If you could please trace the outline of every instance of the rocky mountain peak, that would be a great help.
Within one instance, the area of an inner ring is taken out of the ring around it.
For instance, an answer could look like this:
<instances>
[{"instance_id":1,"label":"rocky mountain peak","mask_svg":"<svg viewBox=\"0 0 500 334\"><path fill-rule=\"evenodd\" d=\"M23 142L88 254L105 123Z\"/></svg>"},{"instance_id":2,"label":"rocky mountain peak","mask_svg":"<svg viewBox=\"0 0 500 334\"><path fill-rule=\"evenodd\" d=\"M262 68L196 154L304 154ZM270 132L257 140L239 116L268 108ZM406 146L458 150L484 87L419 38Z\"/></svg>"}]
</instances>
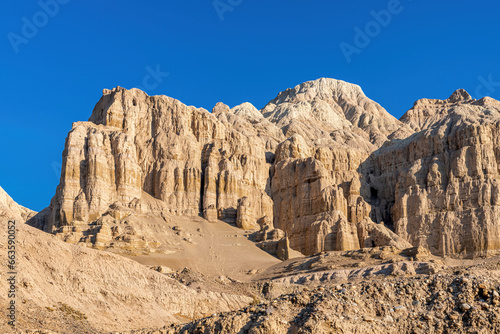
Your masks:
<instances>
[{"instance_id":1,"label":"rocky mountain peak","mask_svg":"<svg viewBox=\"0 0 500 334\"><path fill-rule=\"evenodd\" d=\"M468 92L466 90L462 89L458 89L446 100L452 103L454 103L462 101L467 101L472 100L472 98Z\"/></svg>"},{"instance_id":2,"label":"rocky mountain peak","mask_svg":"<svg viewBox=\"0 0 500 334\"><path fill-rule=\"evenodd\" d=\"M327 78L321 78L316 80L303 83L280 93L261 110L264 117L281 128L287 137L295 133L299 133L307 140L315 140L323 134L336 132L347 133L354 133L361 138L354 141L362 146L379 145L385 141L389 135L400 128L402 124L377 103L367 97L359 86L344 81ZM341 144L346 142L346 135L338 136L333 140Z\"/></svg>"},{"instance_id":3,"label":"rocky mountain peak","mask_svg":"<svg viewBox=\"0 0 500 334\"><path fill-rule=\"evenodd\" d=\"M341 97L352 99L356 99L359 97L366 97L360 86L343 81L330 78L318 78L320 79L305 82L296 86L293 88L289 88L284 91L279 93L277 97L269 103L281 104L280 103L290 102L311 101L316 99L327 100L333 99L337 100Z\"/></svg>"}]
</instances>

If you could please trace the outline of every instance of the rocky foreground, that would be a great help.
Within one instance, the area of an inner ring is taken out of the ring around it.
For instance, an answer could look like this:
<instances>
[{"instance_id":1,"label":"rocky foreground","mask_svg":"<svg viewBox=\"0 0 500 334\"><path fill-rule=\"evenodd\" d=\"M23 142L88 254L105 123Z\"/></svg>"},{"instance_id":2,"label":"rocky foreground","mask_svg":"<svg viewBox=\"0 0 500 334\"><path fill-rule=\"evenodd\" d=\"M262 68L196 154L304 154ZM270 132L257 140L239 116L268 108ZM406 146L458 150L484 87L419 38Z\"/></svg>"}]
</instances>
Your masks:
<instances>
[{"instance_id":1,"label":"rocky foreground","mask_svg":"<svg viewBox=\"0 0 500 334\"><path fill-rule=\"evenodd\" d=\"M335 285L327 284L303 286L296 292L284 294L276 298L263 301L257 301L252 305L237 311L213 315L185 325L164 327L160 329L147 329L130 332L137 334L212 333L498 333L500 329L500 283L498 273L499 265L492 266L497 273L493 276L489 270L481 270L481 266L433 275L421 275L414 277L378 279L367 281L357 281Z\"/></svg>"}]
</instances>

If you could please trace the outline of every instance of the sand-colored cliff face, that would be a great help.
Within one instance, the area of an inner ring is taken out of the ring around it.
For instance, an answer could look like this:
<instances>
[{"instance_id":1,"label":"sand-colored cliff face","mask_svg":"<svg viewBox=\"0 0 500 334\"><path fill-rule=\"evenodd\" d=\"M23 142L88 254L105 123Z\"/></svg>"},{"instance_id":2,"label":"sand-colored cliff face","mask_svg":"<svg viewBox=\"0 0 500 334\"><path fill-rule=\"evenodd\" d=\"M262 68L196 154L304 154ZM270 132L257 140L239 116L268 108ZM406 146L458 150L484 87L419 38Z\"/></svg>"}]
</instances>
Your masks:
<instances>
[{"instance_id":1,"label":"sand-colored cliff face","mask_svg":"<svg viewBox=\"0 0 500 334\"><path fill-rule=\"evenodd\" d=\"M415 245L425 246L435 254L471 256L492 254L500 250L500 226L498 222L500 211L500 178L499 169L500 149L500 102L488 98L473 100L464 90L459 90L446 100L420 100L402 117L402 121L410 125L419 132L405 140L389 142L374 153L366 163L368 167L367 178L373 193L373 204L379 207L377 217L393 224L395 232Z\"/></svg>"},{"instance_id":2,"label":"sand-colored cliff face","mask_svg":"<svg viewBox=\"0 0 500 334\"><path fill-rule=\"evenodd\" d=\"M257 221L265 217L289 234L292 246L307 254L327 249L357 249L366 242L357 224L368 216L369 208L359 194L360 182L357 168L377 144L403 125L377 104L366 97L358 86L331 79L322 79L306 83L282 93L261 112L247 102L231 109L220 102L211 112L187 106L177 100L164 96L147 96L142 90L117 88L105 91L88 122L75 123L67 138L60 184L49 208L29 223L46 231L58 234L63 240L105 248L113 244L147 251L158 247L158 239L144 237L137 226L130 226L127 216L150 213L162 216L169 214L186 215L200 215L210 221L223 220L247 229L258 229ZM306 230L310 234L307 241L301 236Z\"/></svg>"},{"instance_id":3,"label":"sand-colored cliff face","mask_svg":"<svg viewBox=\"0 0 500 334\"><path fill-rule=\"evenodd\" d=\"M263 109L264 116L277 124L289 137L278 145L273 169L272 188L272 196L274 203L274 218L275 226L288 232L292 247L306 254L311 254L327 250L349 250L367 246L377 246L386 245L386 240L380 245L380 239L368 237L374 233L367 233L367 224L372 224L368 219L371 209L360 192L362 181L358 169L376 147L384 142L394 131L409 132L408 128L386 112L381 106L366 97L359 86L340 81L328 79L321 79L313 82L308 82L281 93ZM376 230L385 230L385 226L377 226Z\"/></svg>"},{"instance_id":4,"label":"sand-colored cliff face","mask_svg":"<svg viewBox=\"0 0 500 334\"><path fill-rule=\"evenodd\" d=\"M136 198L141 198L141 193L145 192L161 201L169 212L179 214L196 214L202 210L207 217L235 220L238 199L245 195L252 198L252 209L262 216L269 214L270 200L265 192L269 166L265 159L265 143L257 137L245 136L218 121L215 115L205 110L187 106L176 100L164 96L150 97L141 91L118 88L112 91L105 91L102 99L96 106L89 122L76 124L69 136L62 182L72 182L72 176L79 176L78 172L84 164L83 187L82 191L88 204L89 220L99 217L114 201L127 203ZM77 211L78 205L73 204L79 195L74 193L65 194L63 185L60 200L62 224L69 224L78 219ZM71 152L73 146L86 147L82 156ZM69 189L79 189L69 184ZM72 210L66 202L74 205Z\"/></svg>"},{"instance_id":5,"label":"sand-colored cliff face","mask_svg":"<svg viewBox=\"0 0 500 334\"><path fill-rule=\"evenodd\" d=\"M463 90L456 91L448 100L419 100L399 121L387 113L380 105L366 97L359 86L336 80L325 78L304 83L281 93L260 111L247 102L232 108L219 102L211 112L186 105L166 96L148 96L140 90L117 88L105 91L88 122L75 123L67 138L60 184L50 206L29 223L59 235L63 240L106 248L112 244L148 252L162 244L157 238L147 237L148 228L140 225L140 219L127 218L144 214L161 218L167 215L201 216L210 221L222 220L246 229L259 229L258 220L271 220L274 226L287 233L291 247L307 255L326 250L348 250L363 247L391 245L406 247L412 244L428 247L434 254L476 255L500 250L500 229L495 221L498 216L498 128L500 102L489 98L474 100Z\"/></svg>"},{"instance_id":6,"label":"sand-colored cliff face","mask_svg":"<svg viewBox=\"0 0 500 334\"><path fill-rule=\"evenodd\" d=\"M256 120L251 119L252 106L247 104L231 109L219 104L212 114L205 110L187 106L176 100L165 96L151 97L136 89L129 90L117 88L104 91L104 95L96 106L88 122L76 122L68 136L63 156L63 166L60 185L46 215L33 224L45 230L63 235L63 239L73 242L100 243L105 246L123 235L114 231L114 223L109 224L101 220L93 226L88 225L105 216L112 217L108 220L123 220L130 212L187 215L201 215L210 221L219 219L234 223L237 217L238 201L244 197L249 198L247 211L253 224L264 216L272 217L272 201L269 195L269 173L273 150L281 138L279 131L261 136L259 132L270 124L261 117L262 125ZM143 241L139 248L155 247L154 242ZM133 238L137 235L130 231Z\"/></svg>"}]
</instances>

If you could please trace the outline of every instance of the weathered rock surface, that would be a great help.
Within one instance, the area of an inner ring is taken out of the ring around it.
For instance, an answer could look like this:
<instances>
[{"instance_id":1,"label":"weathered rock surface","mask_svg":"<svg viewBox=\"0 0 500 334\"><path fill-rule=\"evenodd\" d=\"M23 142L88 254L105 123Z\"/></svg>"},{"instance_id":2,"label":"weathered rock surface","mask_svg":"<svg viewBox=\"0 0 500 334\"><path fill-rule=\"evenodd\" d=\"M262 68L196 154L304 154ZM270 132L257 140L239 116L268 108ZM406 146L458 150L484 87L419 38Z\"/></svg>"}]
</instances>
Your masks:
<instances>
[{"instance_id":1,"label":"weathered rock surface","mask_svg":"<svg viewBox=\"0 0 500 334\"><path fill-rule=\"evenodd\" d=\"M323 282L317 285L315 281L310 281L308 286L233 312L218 314L179 326L138 330L130 333L139 334L210 333L214 332L235 333L336 333L371 333L376 334L399 333L494 333L500 331L499 320L500 314L499 303L500 281L498 275L492 276L476 267L476 272L469 271L464 274L424 274L411 277L388 277L363 281L351 281L335 285Z\"/></svg>"},{"instance_id":2,"label":"weathered rock surface","mask_svg":"<svg viewBox=\"0 0 500 334\"><path fill-rule=\"evenodd\" d=\"M406 139L387 143L371 155L365 164L367 168L366 178L371 188L372 197L371 204L378 208L374 218L392 224L396 233L416 246L422 246L431 250L434 254L470 256L490 255L500 251L500 225L498 219L500 212L500 178L499 169L500 150L500 103L490 98L474 100L463 90L457 90L448 100L419 100L401 119L419 132Z\"/></svg>"},{"instance_id":3,"label":"weathered rock surface","mask_svg":"<svg viewBox=\"0 0 500 334\"><path fill-rule=\"evenodd\" d=\"M271 254L276 256L279 260L287 260L293 257L302 257L303 255L298 252L293 250L290 246L290 242L288 237L286 233L279 229L275 229L270 221L267 220L267 217L265 217L259 221L261 228L259 231L253 234L253 241L257 242L258 247Z\"/></svg>"},{"instance_id":4,"label":"weathered rock surface","mask_svg":"<svg viewBox=\"0 0 500 334\"><path fill-rule=\"evenodd\" d=\"M259 230L258 222L265 217L273 222L273 227L287 233L290 247L307 255L330 250L350 250L362 247L391 246L405 248L411 245L425 247L435 254L464 256L487 255L500 250L499 200L498 139L500 116L500 102L487 98L475 101L464 90L458 90L447 100L420 99L399 121L387 113L380 105L366 97L359 86L336 80L324 78L302 84L281 93L260 111L248 102L232 108L219 102L211 112L186 105L166 96L147 96L142 90L117 88L105 91L88 122L76 122L68 136L64 152L61 181L49 208L30 221L32 225L57 234L65 241L105 248L113 245L148 252L160 246L157 240L138 228L133 221L138 215L147 214L163 217L168 214L202 216L209 221L224 220L246 230Z\"/></svg>"},{"instance_id":5,"label":"weathered rock surface","mask_svg":"<svg viewBox=\"0 0 500 334\"><path fill-rule=\"evenodd\" d=\"M106 227L105 215L121 220L129 214L130 209L146 212L169 213L184 215L195 215L202 213L209 220L219 219L236 223L238 201L245 197L252 225L263 216L272 216L272 202L268 193L270 163L267 159L266 150L272 150L273 140L261 139L256 132L243 134L233 129L229 120L219 121L217 117L224 118L224 110L219 114L187 106L176 100L163 96L150 97L136 89L128 90L117 88L105 91L88 122L76 122L68 136L63 156L63 166L60 184L47 212L30 223L53 233L82 232L75 235L74 242L90 234L90 243L111 241L110 225ZM247 104L235 109L234 114L253 115L251 107ZM99 239L95 232L96 228L103 235Z\"/></svg>"},{"instance_id":6,"label":"weathered rock surface","mask_svg":"<svg viewBox=\"0 0 500 334\"><path fill-rule=\"evenodd\" d=\"M167 327L135 333L222 332L325 333L336 332L397 333L498 332L500 297L499 257L472 260L436 257L440 255L467 257L494 255L500 251L500 168L500 103L490 98L475 100L461 89L445 100L421 99L398 121L364 95L358 86L331 79L319 79L282 92L261 111L247 102L233 108L219 102L210 113L164 96L151 97L136 89L106 89L88 122L76 122L67 138L60 184L50 206L37 215L15 203L0 187L0 226L14 219L56 234L56 238L24 225L19 226L19 314L23 329L44 328L83 333L136 329L142 327ZM137 261L68 243L124 253ZM0 241L0 261L7 263L5 242ZM7 290L6 280L1 280L0 289ZM7 304L6 296L0 296L0 304ZM299 257L296 249L309 257Z\"/></svg>"},{"instance_id":7,"label":"weathered rock surface","mask_svg":"<svg viewBox=\"0 0 500 334\"><path fill-rule=\"evenodd\" d=\"M280 143L276 150L272 181L272 197L274 204L274 226L288 232L291 247L305 254L312 254L327 250L349 250L364 247L367 235L363 236L363 230L359 223L369 216L371 208L365 201L366 194L361 193L363 180L360 178L359 167L368 158L369 154L397 131L400 137L412 132L409 127L400 122L389 114L378 104L366 97L359 86L340 81L324 78L305 83L281 93L262 110L265 117L277 124L288 138ZM386 229L382 226L378 229Z\"/></svg>"},{"instance_id":8,"label":"weathered rock surface","mask_svg":"<svg viewBox=\"0 0 500 334\"><path fill-rule=\"evenodd\" d=\"M288 137L296 133L311 140L320 140L324 138L331 137L334 141L346 143L350 146L354 146L367 148L379 146L395 131L404 126L377 103L367 98L359 86L342 81L326 78L322 78L314 81L309 81L295 87L283 91L262 110L264 116L283 130L284 134Z\"/></svg>"},{"instance_id":9,"label":"weathered rock surface","mask_svg":"<svg viewBox=\"0 0 500 334\"><path fill-rule=\"evenodd\" d=\"M159 245L138 232L128 217L143 213L190 215L202 214L209 221L222 220L236 224L244 229L258 229L257 221L265 216L275 220L275 225L289 233L290 245L305 253L328 249L352 249L360 247L356 224L367 216L369 209L360 197L359 190L348 190L352 180L359 189L358 166L377 143L402 125L377 104L366 97L358 86L330 79L319 79L281 94L260 112L248 102L231 109L222 103L217 104L212 112L187 106L167 96L148 96L138 89L126 90L120 87L105 91L88 122L75 123L67 138L60 184L49 208L30 221L32 225L57 234L65 241L105 248L111 245L146 251ZM312 224L311 239L305 244L299 235ZM304 193L289 196L285 194L294 187L304 187ZM301 116L304 103L312 118ZM334 217L315 222L318 214ZM294 127L302 130L285 140ZM314 128L314 123L325 121L321 129ZM317 180L310 180L310 174L318 174ZM292 222L296 214L302 222ZM297 165L308 170L304 175ZM303 140L299 132L307 136ZM339 138L337 130L343 131ZM336 242L330 242L332 235Z\"/></svg>"}]
</instances>

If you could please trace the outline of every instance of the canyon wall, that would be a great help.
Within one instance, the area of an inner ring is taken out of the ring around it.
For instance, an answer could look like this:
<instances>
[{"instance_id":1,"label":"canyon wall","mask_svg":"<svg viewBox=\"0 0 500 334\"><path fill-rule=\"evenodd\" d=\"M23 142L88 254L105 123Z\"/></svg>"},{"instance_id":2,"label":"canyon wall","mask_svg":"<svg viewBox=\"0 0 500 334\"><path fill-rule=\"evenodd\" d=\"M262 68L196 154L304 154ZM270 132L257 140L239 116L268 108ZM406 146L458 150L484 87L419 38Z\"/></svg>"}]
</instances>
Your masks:
<instances>
[{"instance_id":1,"label":"canyon wall","mask_svg":"<svg viewBox=\"0 0 500 334\"><path fill-rule=\"evenodd\" d=\"M201 216L210 221L222 220L248 230L258 230L260 221L272 221L272 227L285 231L291 248L307 254L331 250L349 250L365 247L392 245L396 247L423 246L440 255L470 256L493 253L500 249L498 217L498 130L500 103L490 98L475 100L461 89L446 100L421 99L398 121L375 102L367 98L359 86L336 80L323 78L302 84L280 93L260 111L248 102L232 108L220 102L210 111L189 106L167 96L149 96L140 90L119 88L105 90L88 121L75 123L66 140L60 184L49 207L30 221L32 225L58 235L65 241L107 247L115 240L137 240L131 247L155 248L155 241L148 241L130 226L126 235L118 233L116 225L132 215L151 214L161 218L166 215Z\"/></svg>"},{"instance_id":2,"label":"canyon wall","mask_svg":"<svg viewBox=\"0 0 500 334\"><path fill-rule=\"evenodd\" d=\"M420 100L400 119L419 132L404 140L389 142L373 153L364 165L368 170L366 176L375 198L371 203L378 207L378 216L390 221L396 233L416 246L423 246L440 255L459 255L465 257L490 255L500 251L500 225L498 219L500 212L500 176L499 172L500 152L500 103L490 98L474 100L464 90L459 90L446 100Z\"/></svg>"}]
</instances>

